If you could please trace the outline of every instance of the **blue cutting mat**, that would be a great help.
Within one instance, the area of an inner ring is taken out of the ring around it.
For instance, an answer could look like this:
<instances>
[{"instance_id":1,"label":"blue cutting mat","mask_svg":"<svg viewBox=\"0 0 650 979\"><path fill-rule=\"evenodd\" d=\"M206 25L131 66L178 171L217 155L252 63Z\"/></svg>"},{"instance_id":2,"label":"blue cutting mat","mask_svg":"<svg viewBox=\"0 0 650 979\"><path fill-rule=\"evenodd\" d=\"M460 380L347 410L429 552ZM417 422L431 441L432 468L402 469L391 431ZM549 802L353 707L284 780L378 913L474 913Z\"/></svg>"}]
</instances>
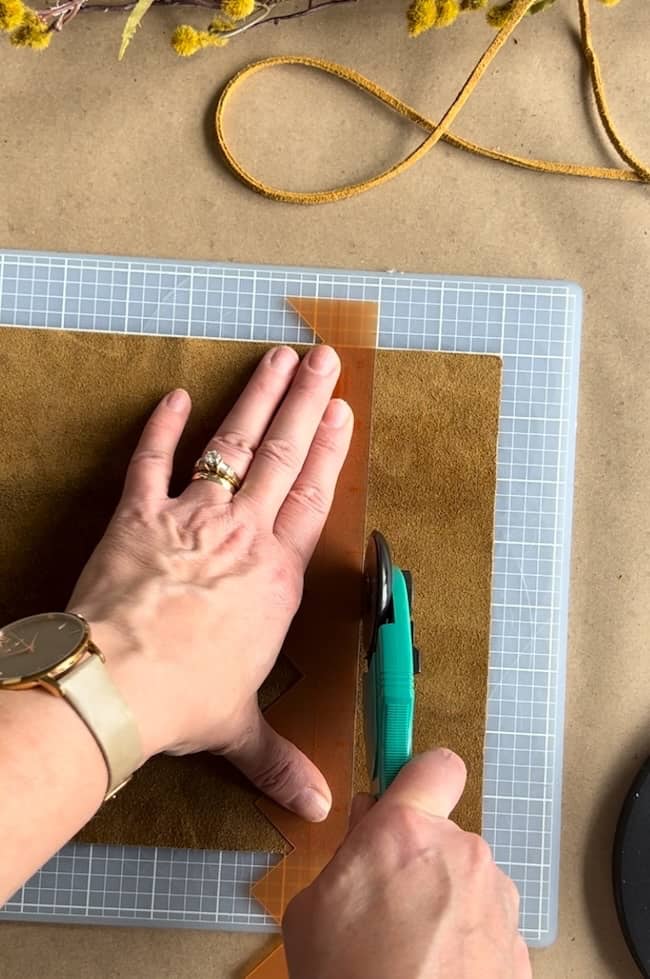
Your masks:
<instances>
[{"instance_id":1,"label":"blue cutting mat","mask_svg":"<svg viewBox=\"0 0 650 979\"><path fill-rule=\"evenodd\" d=\"M521 894L521 928L530 945L544 945L554 940L557 920L562 757L570 545L582 295L578 286L561 282L483 279L227 265L9 251L0 253L0 324L183 336L311 342L311 336L284 300L289 294L379 301L381 346L501 355L504 365L499 437L488 715L485 766L483 832L502 868L515 879ZM248 896L249 888L275 858L267 854L223 853L75 844L65 847L0 912L5 918L144 924L272 931L275 925Z\"/></svg>"}]
</instances>

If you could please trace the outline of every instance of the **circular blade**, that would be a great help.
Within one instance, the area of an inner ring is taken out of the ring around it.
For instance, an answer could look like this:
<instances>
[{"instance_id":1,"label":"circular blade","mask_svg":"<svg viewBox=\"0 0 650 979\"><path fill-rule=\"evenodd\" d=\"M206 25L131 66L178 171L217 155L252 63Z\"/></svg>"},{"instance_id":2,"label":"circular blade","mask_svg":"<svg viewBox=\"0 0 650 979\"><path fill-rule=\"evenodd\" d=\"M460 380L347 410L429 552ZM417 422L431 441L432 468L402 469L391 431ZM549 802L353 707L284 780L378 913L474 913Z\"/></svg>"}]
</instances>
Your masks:
<instances>
[{"instance_id":1,"label":"circular blade","mask_svg":"<svg viewBox=\"0 0 650 979\"><path fill-rule=\"evenodd\" d=\"M370 535L367 546L364 565L364 599L362 637L366 656L370 655L376 646L378 629L385 620L392 598L392 563L389 546L381 533L376 530Z\"/></svg>"}]
</instances>

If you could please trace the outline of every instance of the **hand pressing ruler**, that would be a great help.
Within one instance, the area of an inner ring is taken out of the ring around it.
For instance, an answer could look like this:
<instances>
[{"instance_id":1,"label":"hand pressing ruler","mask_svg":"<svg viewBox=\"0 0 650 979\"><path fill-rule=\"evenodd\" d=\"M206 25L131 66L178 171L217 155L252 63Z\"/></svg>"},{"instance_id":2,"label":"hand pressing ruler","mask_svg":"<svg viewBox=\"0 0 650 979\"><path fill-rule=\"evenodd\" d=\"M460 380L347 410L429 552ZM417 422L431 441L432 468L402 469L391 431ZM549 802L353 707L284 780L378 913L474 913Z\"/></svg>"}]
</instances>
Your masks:
<instances>
[{"instance_id":1,"label":"hand pressing ruler","mask_svg":"<svg viewBox=\"0 0 650 979\"><path fill-rule=\"evenodd\" d=\"M379 347L500 355L504 363L499 434L489 682L482 831L501 867L517 882L521 896L521 930L531 946L553 942L557 923L562 760L571 523L582 299L580 288L564 282L490 279L211 264L111 257L0 251L0 322L10 325L309 344L313 337L286 302L287 296L366 300L379 303ZM250 886L278 859L276 855L71 844L50 860L0 912L0 919L77 922L264 931L277 931L276 923L250 897Z\"/></svg>"}]
</instances>

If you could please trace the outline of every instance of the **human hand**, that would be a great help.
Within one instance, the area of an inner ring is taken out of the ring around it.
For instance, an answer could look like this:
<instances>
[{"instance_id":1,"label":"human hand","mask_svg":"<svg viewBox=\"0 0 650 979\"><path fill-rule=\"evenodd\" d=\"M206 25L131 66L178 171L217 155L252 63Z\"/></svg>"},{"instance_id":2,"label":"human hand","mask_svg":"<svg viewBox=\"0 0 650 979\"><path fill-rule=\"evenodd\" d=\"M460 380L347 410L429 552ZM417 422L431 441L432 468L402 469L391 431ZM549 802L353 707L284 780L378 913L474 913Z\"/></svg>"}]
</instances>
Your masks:
<instances>
[{"instance_id":1,"label":"human hand","mask_svg":"<svg viewBox=\"0 0 650 979\"><path fill-rule=\"evenodd\" d=\"M283 924L285 947L291 979L435 979L531 979L527 948L517 932L519 897L515 885L495 865L488 845L481 837L464 832L447 818L461 797L466 779L463 762L453 753L440 749L418 756L406 766L378 802L365 795L354 799L348 836L330 863L315 881L289 904Z\"/></svg>"},{"instance_id":2,"label":"human hand","mask_svg":"<svg viewBox=\"0 0 650 979\"><path fill-rule=\"evenodd\" d=\"M146 758L161 750L179 754L208 749L226 756L265 793L309 820L324 819L331 804L330 790L320 771L295 747L271 729L260 713L256 693L274 664L301 599L304 572L321 533L352 435L352 412L345 402L330 399L341 367L332 349L317 345L299 365L298 354L286 347L267 352L241 397L206 448L218 450L243 481L237 495L209 480L194 480L177 499L167 496L173 455L190 412L190 398L183 390L170 393L153 412L131 461L121 501L105 535L83 571L68 607L88 619L94 640L105 655L109 671L136 716Z\"/></svg>"}]
</instances>

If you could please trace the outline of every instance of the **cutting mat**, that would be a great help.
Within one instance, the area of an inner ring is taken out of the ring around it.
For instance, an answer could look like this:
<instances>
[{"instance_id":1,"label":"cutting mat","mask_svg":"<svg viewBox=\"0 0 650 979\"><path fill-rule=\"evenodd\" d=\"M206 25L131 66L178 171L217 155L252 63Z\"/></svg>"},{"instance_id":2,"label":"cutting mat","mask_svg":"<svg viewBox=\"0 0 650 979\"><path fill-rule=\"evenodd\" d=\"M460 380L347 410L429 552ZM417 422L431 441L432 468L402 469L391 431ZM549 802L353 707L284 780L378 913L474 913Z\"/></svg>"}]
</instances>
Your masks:
<instances>
[{"instance_id":1,"label":"cutting mat","mask_svg":"<svg viewBox=\"0 0 650 979\"><path fill-rule=\"evenodd\" d=\"M501 355L504 365L499 437L488 709L482 831L502 869L515 879L521 894L521 930L530 945L548 945L555 937L557 919L562 755L571 521L582 297L579 287L563 282L488 279L246 266L7 251L0 253L0 322L8 325L311 343L311 336L285 302L287 294L372 300L380 303L380 346ZM274 923L249 897L249 887L276 858L268 854L226 853L75 844L64 847L0 912L5 919L197 927L265 931L276 931Z\"/></svg>"}]
</instances>

